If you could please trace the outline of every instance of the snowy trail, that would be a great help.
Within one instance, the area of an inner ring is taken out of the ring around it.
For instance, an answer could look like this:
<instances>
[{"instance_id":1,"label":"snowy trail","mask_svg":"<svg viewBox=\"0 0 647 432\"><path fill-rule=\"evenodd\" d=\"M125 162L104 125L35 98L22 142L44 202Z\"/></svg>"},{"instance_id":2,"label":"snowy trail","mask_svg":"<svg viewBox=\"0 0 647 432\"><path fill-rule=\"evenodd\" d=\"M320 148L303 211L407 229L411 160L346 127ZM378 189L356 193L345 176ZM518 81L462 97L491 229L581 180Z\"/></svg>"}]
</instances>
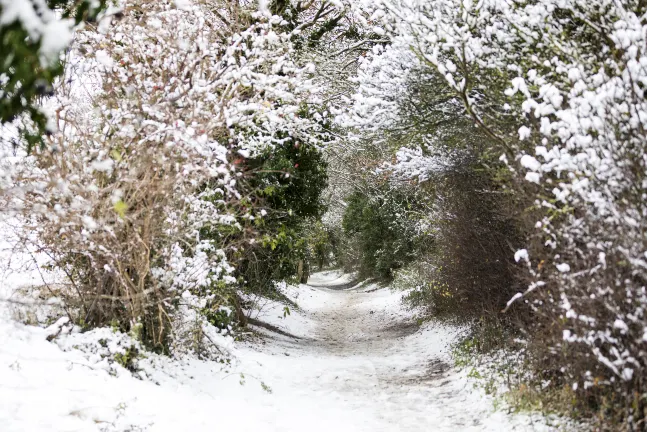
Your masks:
<instances>
[{"instance_id":1,"label":"snowy trail","mask_svg":"<svg viewBox=\"0 0 647 432\"><path fill-rule=\"evenodd\" d=\"M301 376L286 375L279 379L287 382L298 377L298 385L308 386L313 401L320 395L330 395L343 403L340 409L345 414L351 410L352 424L340 425L341 430L375 431L550 430L546 425L533 423L529 416L509 416L500 411L494 412L492 403L462 374L451 369L449 355L450 343L456 335L456 329L437 324L418 327L410 313L401 309L401 293L370 286L349 289L348 276L330 272L313 275L308 286L302 286L297 300L305 316L314 322L314 331L302 335L308 339L280 342L288 355L285 367L277 370L294 370L287 365L296 361L310 366L299 370ZM293 333L298 332L299 326L286 325L286 329Z\"/></svg>"},{"instance_id":2,"label":"snowy trail","mask_svg":"<svg viewBox=\"0 0 647 432\"><path fill-rule=\"evenodd\" d=\"M179 361L161 357L150 358L151 366L146 369L153 380L139 381L126 372L113 376L76 350L62 351L56 344L45 341L44 329L0 319L0 431L204 431L225 430L248 431L395 431L471 431L550 430L545 424L533 424L528 415L510 415L492 409L492 402L461 373L451 370L448 350L457 330L436 324L417 327L410 312L402 310L400 293L370 285L348 290L349 277L331 271L313 275L308 286L288 287L286 294L298 302L300 309L283 318L281 303L269 303L258 318L277 326L299 338L291 338L263 330L263 339L234 345L234 365L225 368L214 362L191 360Z\"/></svg>"}]
</instances>

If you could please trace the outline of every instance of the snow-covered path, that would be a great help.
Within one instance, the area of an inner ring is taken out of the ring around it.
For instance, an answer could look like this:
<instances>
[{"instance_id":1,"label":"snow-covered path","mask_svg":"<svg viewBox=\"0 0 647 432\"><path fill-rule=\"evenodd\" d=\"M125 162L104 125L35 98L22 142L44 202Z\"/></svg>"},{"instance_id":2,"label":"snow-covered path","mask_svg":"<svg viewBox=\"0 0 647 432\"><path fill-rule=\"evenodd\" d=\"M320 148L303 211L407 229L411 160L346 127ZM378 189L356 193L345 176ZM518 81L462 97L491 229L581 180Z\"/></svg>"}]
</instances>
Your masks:
<instances>
[{"instance_id":1,"label":"snow-covered path","mask_svg":"<svg viewBox=\"0 0 647 432\"><path fill-rule=\"evenodd\" d=\"M456 329L438 324L429 324L419 328L411 314L401 308L401 293L371 285L350 289L348 275L328 272L313 275L308 286L301 285L297 300L307 321L312 321L310 326L286 323L285 329L302 338L296 341L280 338L276 341L284 352L284 367L270 368L278 373L273 380L303 391L303 397L315 403L322 396L341 403L328 413L320 411L315 422L335 420L337 430L366 431L548 430L545 424L534 424L529 416L510 416L502 411L494 411L492 402L462 374L450 368L449 348L456 335Z\"/></svg>"},{"instance_id":2,"label":"snow-covered path","mask_svg":"<svg viewBox=\"0 0 647 432\"><path fill-rule=\"evenodd\" d=\"M262 330L264 337L233 346L233 365L226 367L214 362L150 357L146 370L153 379L143 381L133 378L125 369L115 377L106 372L100 359L90 358L75 349L64 351L55 343L47 342L45 330L0 318L0 431L225 431L394 431L458 431L547 430L547 425L532 424L530 417L493 410L491 401L462 374L449 368L448 348L456 330L437 324L417 327L411 314L403 310L400 301L402 294L370 285L348 290L349 277L335 272L315 274L307 285L287 288L286 294L297 302L301 308L283 318L283 304L268 303L258 318L277 326L297 337L293 338Z\"/></svg>"}]
</instances>

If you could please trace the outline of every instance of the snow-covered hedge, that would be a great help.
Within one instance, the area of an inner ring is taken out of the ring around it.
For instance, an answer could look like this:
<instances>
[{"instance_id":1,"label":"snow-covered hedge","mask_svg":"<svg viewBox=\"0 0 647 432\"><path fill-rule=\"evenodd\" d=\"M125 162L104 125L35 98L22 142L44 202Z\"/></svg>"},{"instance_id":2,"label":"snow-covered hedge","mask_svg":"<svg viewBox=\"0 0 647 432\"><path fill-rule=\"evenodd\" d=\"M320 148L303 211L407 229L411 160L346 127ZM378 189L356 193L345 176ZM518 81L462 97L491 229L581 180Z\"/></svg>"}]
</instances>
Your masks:
<instances>
[{"instance_id":1,"label":"snow-covered hedge","mask_svg":"<svg viewBox=\"0 0 647 432\"><path fill-rule=\"evenodd\" d=\"M316 92L310 81L313 66L295 64L291 35L281 18L261 15L242 8L225 17L216 8L219 2L137 1L122 1L119 12L102 21L97 29L79 30L69 55L66 74L51 102L58 130L7 183L10 199L24 210L29 234L37 234L39 246L68 278L68 305L78 307L77 321L88 326L116 325L126 332L140 325L142 342L159 350L178 346L175 336L192 343L192 338L207 336L206 319L235 300L232 257L256 237L253 226L243 222L264 217L257 198L242 180L245 160L270 151L289 137L311 147L317 144L319 123L298 113Z\"/></svg>"},{"instance_id":2,"label":"snow-covered hedge","mask_svg":"<svg viewBox=\"0 0 647 432\"><path fill-rule=\"evenodd\" d=\"M402 124L397 112L406 102L408 77L426 70L445 81L438 85L453 102L445 105L449 116L457 103L464 118L469 119L492 152L497 152L508 174L493 166L486 150L482 156L506 192L519 197L519 214L531 215L535 229L527 229L519 253L509 252L526 270L527 288L510 299L508 311L524 300L534 311L529 329L535 333L537 373L551 380L555 386L568 385L578 392L584 404L599 411L601 419L612 417L631 428L644 421L647 329L647 242L646 233L647 161L645 151L647 69L645 4L627 0L546 0L542 1L474 0L385 0L363 3L377 32L390 38L390 45L373 53L360 69L358 91L351 114L342 120L362 131L393 130ZM447 166L446 161L456 157L446 146L447 134L413 142L413 151L401 150L394 171L425 179Z\"/></svg>"}]
</instances>

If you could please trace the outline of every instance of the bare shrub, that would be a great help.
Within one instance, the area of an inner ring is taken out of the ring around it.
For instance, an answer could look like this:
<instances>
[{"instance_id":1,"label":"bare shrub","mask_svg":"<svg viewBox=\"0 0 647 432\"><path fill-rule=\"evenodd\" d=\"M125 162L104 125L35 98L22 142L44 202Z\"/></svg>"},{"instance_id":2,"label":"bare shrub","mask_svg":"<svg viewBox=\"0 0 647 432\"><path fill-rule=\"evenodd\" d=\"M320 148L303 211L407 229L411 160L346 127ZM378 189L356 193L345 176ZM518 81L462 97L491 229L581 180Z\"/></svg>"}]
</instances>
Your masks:
<instances>
[{"instance_id":1,"label":"bare shrub","mask_svg":"<svg viewBox=\"0 0 647 432\"><path fill-rule=\"evenodd\" d=\"M308 70L293 63L290 36L265 18L254 21L242 5L226 8L227 14L218 11L219 2L204 0L186 6L167 0L124 1L119 13L111 15L112 23L79 32L67 63L68 70L51 104L59 128L13 178L13 201L21 201L27 234L67 278L66 301L77 308L76 322L89 327L111 325L136 333L147 346L168 352L174 331L184 339L210 337L203 327L222 313L223 307L236 305L232 260L255 236L254 224L241 222L263 218L257 207L262 205L239 169L243 161L283 141L285 134L307 143L313 123L294 114L312 91L305 76Z\"/></svg>"},{"instance_id":2,"label":"bare shrub","mask_svg":"<svg viewBox=\"0 0 647 432\"><path fill-rule=\"evenodd\" d=\"M186 286L205 284L206 271L198 266L180 268L183 258L200 253L199 238L194 233L197 228L191 218L195 217L189 197L197 192L182 173L188 155L173 147L149 144L128 150L132 154L122 156L111 173L87 170L85 160L75 157L82 149L61 143L60 151L43 150L37 154L38 164L48 174L49 184L26 196L33 204L47 207L43 217L31 218L33 231L37 232L43 251L49 255L57 267L65 272L71 285L67 302L79 308L78 322L93 327L117 323L124 332L139 322L143 325L145 340L156 346L163 346L171 328L170 307L180 293L177 281L172 282L160 271L174 267L182 273ZM60 187L64 183L67 190L61 194ZM78 176L86 171L87 177Z\"/></svg>"}]
</instances>

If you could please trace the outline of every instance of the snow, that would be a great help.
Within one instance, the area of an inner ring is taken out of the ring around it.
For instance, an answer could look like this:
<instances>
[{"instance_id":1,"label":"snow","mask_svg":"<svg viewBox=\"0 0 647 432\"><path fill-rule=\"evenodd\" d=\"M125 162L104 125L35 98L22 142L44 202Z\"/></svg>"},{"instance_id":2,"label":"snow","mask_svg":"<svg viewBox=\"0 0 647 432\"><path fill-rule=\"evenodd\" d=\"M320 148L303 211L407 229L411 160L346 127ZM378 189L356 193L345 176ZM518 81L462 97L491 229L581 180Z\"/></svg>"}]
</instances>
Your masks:
<instances>
[{"instance_id":1,"label":"snow","mask_svg":"<svg viewBox=\"0 0 647 432\"><path fill-rule=\"evenodd\" d=\"M521 293L517 293L507 302L506 307L506 309L511 305L518 299L523 297L523 294Z\"/></svg>"},{"instance_id":2,"label":"snow","mask_svg":"<svg viewBox=\"0 0 647 432\"><path fill-rule=\"evenodd\" d=\"M540 174L532 172L528 172L527 174L526 172L525 178L527 181L538 184L540 182L541 176Z\"/></svg>"},{"instance_id":3,"label":"snow","mask_svg":"<svg viewBox=\"0 0 647 432\"><path fill-rule=\"evenodd\" d=\"M72 39L73 21L68 19L64 20L58 20L54 19L43 27L41 39L40 53L41 57L41 62L46 64L55 62L59 58L59 54L68 46Z\"/></svg>"},{"instance_id":4,"label":"snow","mask_svg":"<svg viewBox=\"0 0 647 432\"><path fill-rule=\"evenodd\" d=\"M178 9L187 11L191 9L192 4L190 0L174 0L174 3L175 5Z\"/></svg>"},{"instance_id":5,"label":"snow","mask_svg":"<svg viewBox=\"0 0 647 432\"><path fill-rule=\"evenodd\" d=\"M620 319L616 319L613 325L614 328L620 330L623 334L629 331L629 329L627 325L624 321Z\"/></svg>"},{"instance_id":6,"label":"snow","mask_svg":"<svg viewBox=\"0 0 647 432\"><path fill-rule=\"evenodd\" d=\"M109 172L113 170L114 161L111 159L104 159L104 160L92 162L90 166L93 170L105 172Z\"/></svg>"},{"instance_id":7,"label":"snow","mask_svg":"<svg viewBox=\"0 0 647 432\"><path fill-rule=\"evenodd\" d=\"M456 328L432 322L418 327L411 312L402 309L402 293L366 283L347 288L354 277L338 272L313 274L309 285L285 286L285 294L300 305L283 319L281 303L271 302L257 318L275 324L296 337L287 337L264 331L264 337L230 346L232 361L231 366L189 358L173 359L148 353L140 362L142 381L114 363L109 368L105 360L84 350L83 345L101 337L115 346L127 337L115 335L108 328L58 337L49 343L45 338L56 329L56 324L48 329L22 324L11 319L7 303L0 306L0 421L5 432L32 431L123 431L127 430L170 431L188 430L195 431L229 430L246 431L307 431L518 430L550 430L548 426L527 415L511 415L492 409L492 400L473 387L465 373L452 369L449 348L459 332ZM2 279L3 297L15 294L17 287L32 282Z\"/></svg>"},{"instance_id":8,"label":"snow","mask_svg":"<svg viewBox=\"0 0 647 432\"><path fill-rule=\"evenodd\" d=\"M323 272L313 274L309 279L308 282L309 285L314 285L319 287L323 287L338 286L344 284L350 283L353 279L353 275L336 270L331 271Z\"/></svg>"},{"instance_id":9,"label":"snow","mask_svg":"<svg viewBox=\"0 0 647 432\"><path fill-rule=\"evenodd\" d=\"M525 126L523 126L519 128L519 132L518 130L520 140L524 140L530 136L531 134L531 130L527 127Z\"/></svg>"},{"instance_id":10,"label":"snow","mask_svg":"<svg viewBox=\"0 0 647 432\"><path fill-rule=\"evenodd\" d=\"M108 53L104 50L99 50L95 53L95 57L97 61L108 69L113 67L114 66L114 62L113 60Z\"/></svg>"},{"instance_id":11,"label":"snow","mask_svg":"<svg viewBox=\"0 0 647 432\"><path fill-rule=\"evenodd\" d=\"M520 162L522 166L529 169L530 170L537 171L541 168L541 164L533 157L529 155L525 155L521 157Z\"/></svg>"},{"instance_id":12,"label":"snow","mask_svg":"<svg viewBox=\"0 0 647 432\"><path fill-rule=\"evenodd\" d=\"M521 250L517 250L514 255L515 262L518 262L522 260L527 261L528 261L529 257L528 252L526 249L519 249Z\"/></svg>"}]
</instances>

